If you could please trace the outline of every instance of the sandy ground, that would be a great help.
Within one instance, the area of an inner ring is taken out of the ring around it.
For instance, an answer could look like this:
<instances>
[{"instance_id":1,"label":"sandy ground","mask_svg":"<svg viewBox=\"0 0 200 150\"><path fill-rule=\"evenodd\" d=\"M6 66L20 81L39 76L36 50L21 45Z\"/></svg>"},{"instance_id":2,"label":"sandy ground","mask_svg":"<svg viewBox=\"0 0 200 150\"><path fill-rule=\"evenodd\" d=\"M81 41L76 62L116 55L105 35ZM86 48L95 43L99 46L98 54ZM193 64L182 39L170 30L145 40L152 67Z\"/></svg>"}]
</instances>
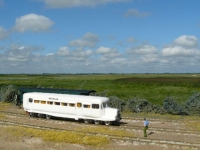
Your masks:
<instances>
[{"instance_id":1,"label":"sandy ground","mask_svg":"<svg viewBox=\"0 0 200 150\"><path fill-rule=\"evenodd\" d=\"M167 121L166 122L162 120L154 120L153 122L152 120L149 128L148 131L149 136L147 138L147 142L125 142L113 141L109 144L104 147L95 147L84 145L73 144L67 143L61 143L47 142L42 139L43 138L29 137L15 137L11 134L6 132L2 129L7 127L6 126L1 124L0 125L0 150L33 150L37 149L44 150L90 150L97 149L120 150L128 149L141 150L170 150L187 149L187 150L191 149L200 150L200 146L196 148L188 146L184 147L178 146L171 144L162 144L154 143L152 139L172 140L170 141L177 140L198 143L200 140L200 136L199 134L193 135L183 135L179 132L175 133L162 133L162 132L151 129L151 127L165 128L178 129L186 129L186 131L189 127L184 124L186 123L182 122L176 122L176 120L172 120L171 122ZM10 106L5 110L8 112L17 112L23 114L25 114L24 113L23 109L19 109L14 106ZM142 129L140 130L134 130L134 129L129 132L133 132L133 133L138 139L143 138L143 133ZM123 120L124 123L136 125L140 125L142 124L141 120L136 120L131 121ZM41 120L43 121L38 121L37 124L42 123L40 124L44 124L44 122L48 122L49 126L54 125L54 121L49 120ZM66 125L70 128L74 128L74 124L68 124ZM62 128L62 124L59 124L60 128ZM32 124L36 122L35 121L34 118ZM27 119L23 119L24 122ZM63 126L66 126L64 122ZM75 126L78 125L77 122ZM29 122L30 124L30 119ZM82 125L84 124L79 124Z\"/></svg>"},{"instance_id":2,"label":"sandy ground","mask_svg":"<svg viewBox=\"0 0 200 150\"><path fill-rule=\"evenodd\" d=\"M115 143L115 142L110 144L105 147L101 148L99 148L88 146L75 144L63 143L58 143L46 142L41 139L42 138L28 137L17 137L19 138L13 137L13 136L6 133L1 133L0 136L0 149L3 150L37 150L35 149L42 150L92 150L97 149L120 150L145 150L173 150L181 149L180 147L176 147L161 145L155 145L150 143L142 144L137 144L139 143L132 145L134 144L120 143Z\"/></svg>"}]
</instances>

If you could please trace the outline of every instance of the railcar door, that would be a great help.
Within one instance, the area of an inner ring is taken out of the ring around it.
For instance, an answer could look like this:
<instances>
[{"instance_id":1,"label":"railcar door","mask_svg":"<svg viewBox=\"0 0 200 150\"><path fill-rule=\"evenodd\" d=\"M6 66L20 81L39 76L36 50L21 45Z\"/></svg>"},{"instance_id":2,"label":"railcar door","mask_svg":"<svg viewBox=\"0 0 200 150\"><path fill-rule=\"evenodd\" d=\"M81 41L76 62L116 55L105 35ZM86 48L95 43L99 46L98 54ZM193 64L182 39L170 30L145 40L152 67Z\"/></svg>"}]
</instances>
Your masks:
<instances>
[{"instance_id":1,"label":"railcar door","mask_svg":"<svg viewBox=\"0 0 200 150\"><path fill-rule=\"evenodd\" d=\"M27 99L23 98L25 99L22 101L24 101L23 105L25 106L22 106L26 109L32 109L32 107L33 99L31 98L25 98Z\"/></svg>"},{"instance_id":2,"label":"railcar door","mask_svg":"<svg viewBox=\"0 0 200 150\"><path fill-rule=\"evenodd\" d=\"M92 117L101 117L101 104L93 103L92 105L91 114L92 112Z\"/></svg>"},{"instance_id":3,"label":"railcar door","mask_svg":"<svg viewBox=\"0 0 200 150\"><path fill-rule=\"evenodd\" d=\"M69 102L69 107L68 105L67 113L72 115L76 115L76 103L72 102Z\"/></svg>"},{"instance_id":4,"label":"railcar door","mask_svg":"<svg viewBox=\"0 0 200 150\"><path fill-rule=\"evenodd\" d=\"M77 103L76 107L77 105L76 110L76 114L78 115L82 115L82 103L81 102L77 102Z\"/></svg>"},{"instance_id":5,"label":"railcar door","mask_svg":"<svg viewBox=\"0 0 200 150\"><path fill-rule=\"evenodd\" d=\"M107 106L107 104L106 103L102 103L101 106L101 116L104 116L105 114L105 109Z\"/></svg>"},{"instance_id":6,"label":"railcar door","mask_svg":"<svg viewBox=\"0 0 200 150\"><path fill-rule=\"evenodd\" d=\"M83 110L82 115L86 117L91 117L92 116L91 109L91 104L83 104Z\"/></svg>"},{"instance_id":7,"label":"railcar door","mask_svg":"<svg viewBox=\"0 0 200 150\"><path fill-rule=\"evenodd\" d=\"M27 101L27 105L32 104L33 100L32 98L27 99L29 100L25 100Z\"/></svg>"}]
</instances>

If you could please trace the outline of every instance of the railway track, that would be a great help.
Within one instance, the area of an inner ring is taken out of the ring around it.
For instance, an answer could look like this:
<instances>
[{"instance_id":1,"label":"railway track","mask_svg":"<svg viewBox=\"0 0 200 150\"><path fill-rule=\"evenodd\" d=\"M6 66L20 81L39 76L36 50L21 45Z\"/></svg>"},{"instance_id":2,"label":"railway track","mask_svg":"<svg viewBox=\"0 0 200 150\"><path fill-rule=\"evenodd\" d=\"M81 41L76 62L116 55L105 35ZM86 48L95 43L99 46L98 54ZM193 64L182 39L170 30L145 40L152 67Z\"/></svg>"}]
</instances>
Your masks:
<instances>
[{"instance_id":1,"label":"railway track","mask_svg":"<svg viewBox=\"0 0 200 150\"><path fill-rule=\"evenodd\" d=\"M75 129L64 128L54 127L50 127L42 125L43 126L36 125L30 124L32 123L23 122L23 120L31 120L34 122L41 121L52 122L50 123L60 124L64 123L64 124L73 126L76 125L83 125L89 127L98 127L103 125L86 124L82 122L67 119L67 122L65 119L61 120L54 119L48 120L42 118L30 117L25 114L14 113L12 112L1 111L1 114L5 115L7 119L0 119L0 123L1 125L12 126L23 126L23 127L39 129L48 130L62 131L81 132L86 134L93 135L105 136L112 140L112 141L117 142L123 144L123 143L136 145L139 144L152 144L162 146L174 147L186 149L195 149L199 150L200 148L200 144L199 142L195 142L180 140L177 138L176 140L153 138L146 138L134 136L122 136L110 134L106 134L95 132L86 132ZM180 136L189 136L200 137L200 132L198 131L192 130L176 129L168 128L164 128L150 127L151 131L152 132L156 132L156 134L177 134ZM121 124L117 126L105 126L108 128L130 131L131 132L142 132L143 127L138 125L131 124L132 120L131 118L127 119L128 118L124 118L121 120L126 122ZM139 119L136 121L140 122L143 121ZM13 121L12 118L15 118L16 121ZM22 121L17 121L20 120ZM154 120L157 121L159 120Z\"/></svg>"},{"instance_id":2,"label":"railway track","mask_svg":"<svg viewBox=\"0 0 200 150\"><path fill-rule=\"evenodd\" d=\"M178 129L166 128L154 127L150 127L150 128L152 132L163 133L178 133L184 135L193 135L200 136L200 131L192 130ZM126 125L125 123L124 125L122 121L121 124L119 124L111 126L113 129L117 129L119 128L123 130L135 131L136 130L143 130L143 126L141 125L128 124L127 121L128 120L124 120L126 121ZM51 119L51 121L62 122L64 121L69 124L77 123L78 124L82 123L86 126L102 126L101 124L99 125L95 125L91 123L92 124L86 124L82 121L75 121L74 119L58 118L53 118L55 119ZM19 117L24 118L28 118L38 120L47 120L44 118L30 117L26 114L12 113L10 112L0 111L2 114L6 115ZM134 119L129 118L129 120L131 120L132 121ZM141 120L138 121L141 122ZM126 119L128 118L123 118Z\"/></svg>"},{"instance_id":3,"label":"railway track","mask_svg":"<svg viewBox=\"0 0 200 150\"><path fill-rule=\"evenodd\" d=\"M175 147L185 149L189 148L190 149L200 149L200 143L195 143L179 141L163 140L154 139L140 138L136 137L124 136L125 137L115 135L107 134L91 133L93 132L87 133L83 131L71 130L67 129L67 131L75 132L79 132L84 133L90 135L106 136L107 137L111 140L115 142L121 143L132 144L145 144L150 143L156 145L167 145L170 147ZM46 130L62 131L66 131L66 129L55 128L51 127L37 126L23 123L19 123L8 121L0 121L1 126L2 125L9 126L18 126L30 128Z\"/></svg>"}]
</instances>

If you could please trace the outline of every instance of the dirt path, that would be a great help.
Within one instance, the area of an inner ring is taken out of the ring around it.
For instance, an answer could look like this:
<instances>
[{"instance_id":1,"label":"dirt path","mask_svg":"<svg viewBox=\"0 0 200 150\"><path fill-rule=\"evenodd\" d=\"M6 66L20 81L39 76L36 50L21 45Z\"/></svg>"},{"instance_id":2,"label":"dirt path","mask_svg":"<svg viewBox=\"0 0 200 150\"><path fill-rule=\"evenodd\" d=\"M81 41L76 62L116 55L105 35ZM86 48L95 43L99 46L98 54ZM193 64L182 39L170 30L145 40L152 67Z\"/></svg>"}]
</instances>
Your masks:
<instances>
[{"instance_id":1,"label":"dirt path","mask_svg":"<svg viewBox=\"0 0 200 150\"><path fill-rule=\"evenodd\" d=\"M143 137L143 120L139 118L131 119L121 119L121 126L111 126L106 128L112 128L116 130L124 130L131 133L131 135L128 139L120 140L113 138L109 144L104 147L94 147L86 145L73 144L67 143L62 143L48 142L41 139L43 138L26 136L27 137L19 136L13 136L13 134L5 132L3 129L8 127L8 125L0 124L0 149L5 150L13 149L17 150L34 149L46 149L50 150L65 149L75 150L86 149L95 149L122 150L126 149L149 150L159 150L161 149L166 150L189 149L200 150L200 133L199 129L193 128L200 122L197 120L179 120L174 119L170 120L163 117L162 119L157 119L149 118L150 124L148 131L148 137L146 138ZM22 114L21 116L15 116L1 113L5 117L0 117L0 121L5 121L18 122L27 124L40 126L51 127L68 130L77 130L77 131L86 126L84 123L79 123L75 121L69 120L67 121L39 119L35 118L31 118L28 116L24 116L25 112L23 110L11 105L6 105L2 111L7 112ZM95 124L91 126L95 129Z\"/></svg>"}]
</instances>

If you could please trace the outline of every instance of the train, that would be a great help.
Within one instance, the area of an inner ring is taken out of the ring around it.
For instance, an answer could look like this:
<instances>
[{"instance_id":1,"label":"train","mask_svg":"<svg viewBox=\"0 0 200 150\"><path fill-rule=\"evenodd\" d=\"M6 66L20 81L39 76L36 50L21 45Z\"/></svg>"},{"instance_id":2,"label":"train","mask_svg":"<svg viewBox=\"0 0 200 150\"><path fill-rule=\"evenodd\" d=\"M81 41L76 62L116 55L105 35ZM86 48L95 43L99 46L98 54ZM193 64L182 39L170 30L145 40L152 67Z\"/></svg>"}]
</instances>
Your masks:
<instances>
[{"instance_id":1,"label":"train","mask_svg":"<svg viewBox=\"0 0 200 150\"><path fill-rule=\"evenodd\" d=\"M68 94L52 93L32 92L28 92L23 94L23 107L26 112L31 116L29 117L43 117L47 119L49 119L53 117L56 117L69 118L77 120L82 120L86 123L91 123L98 124L102 123L106 125L111 125L115 123L119 123L121 119L121 115L118 109L116 108L112 108L108 106L109 98L105 97L95 96L80 95Z\"/></svg>"},{"instance_id":2,"label":"train","mask_svg":"<svg viewBox=\"0 0 200 150\"><path fill-rule=\"evenodd\" d=\"M91 95L95 95L96 91L94 90L80 90L66 89L62 88L58 89L48 88L42 88L26 87L19 87L18 90L18 94L16 96L16 106L21 106L21 105L23 102L23 94L30 92L35 92L50 93L55 93L66 94L81 95L87 95L87 96Z\"/></svg>"}]
</instances>

